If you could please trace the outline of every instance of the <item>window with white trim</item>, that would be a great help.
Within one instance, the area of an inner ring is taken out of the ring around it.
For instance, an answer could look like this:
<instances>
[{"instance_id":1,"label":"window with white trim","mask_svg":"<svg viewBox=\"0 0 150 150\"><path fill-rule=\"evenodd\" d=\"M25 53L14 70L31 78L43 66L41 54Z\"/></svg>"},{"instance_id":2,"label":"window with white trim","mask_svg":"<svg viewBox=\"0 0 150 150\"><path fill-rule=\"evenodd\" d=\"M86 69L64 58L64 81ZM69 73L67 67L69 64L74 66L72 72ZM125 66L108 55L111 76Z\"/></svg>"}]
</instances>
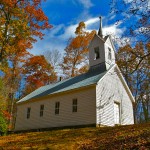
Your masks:
<instances>
[{"instance_id":1,"label":"window with white trim","mask_svg":"<svg viewBox=\"0 0 150 150\"><path fill-rule=\"evenodd\" d=\"M58 115L59 114L60 102L56 102L55 105L55 115Z\"/></svg>"},{"instance_id":2,"label":"window with white trim","mask_svg":"<svg viewBox=\"0 0 150 150\"><path fill-rule=\"evenodd\" d=\"M29 106L27 109L27 119L31 118L30 117L31 108Z\"/></svg>"},{"instance_id":3,"label":"window with white trim","mask_svg":"<svg viewBox=\"0 0 150 150\"><path fill-rule=\"evenodd\" d=\"M40 105L40 117L42 117L44 113L44 105Z\"/></svg>"},{"instance_id":4,"label":"window with white trim","mask_svg":"<svg viewBox=\"0 0 150 150\"><path fill-rule=\"evenodd\" d=\"M73 99L72 102L72 112L77 112L77 99Z\"/></svg>"}]
</instances>

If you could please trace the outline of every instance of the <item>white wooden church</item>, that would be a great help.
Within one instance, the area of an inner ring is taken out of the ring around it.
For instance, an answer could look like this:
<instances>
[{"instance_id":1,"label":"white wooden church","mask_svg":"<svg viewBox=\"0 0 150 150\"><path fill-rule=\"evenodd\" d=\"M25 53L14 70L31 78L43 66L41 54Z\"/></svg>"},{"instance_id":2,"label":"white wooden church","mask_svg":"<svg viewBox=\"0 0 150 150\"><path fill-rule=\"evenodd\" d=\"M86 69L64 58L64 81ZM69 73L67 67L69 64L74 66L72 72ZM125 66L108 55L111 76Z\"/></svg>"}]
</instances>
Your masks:
<instances>
[{"instance_id":1,"label":"white wooden church","mask_svg":"<svg viewBox=\"0 0 150 150\"><path fill-rule=\"evenodd\" d=\"M51 128L56 127L76 126L83 125L108 126L121 125L125 125L134 124L133 109L134 98L125 81L115 61L115 49L112 41L110 36L103 36L102 31L102 22L100 16L100 27L98 33L94 37L91 42L89 46L89 62L90 68L88 72L79 76L62 81L58 82L58 83L41 87L17 102L17 113L15 127L15 131L35 129Z\"/></svg>"}]
</instances>

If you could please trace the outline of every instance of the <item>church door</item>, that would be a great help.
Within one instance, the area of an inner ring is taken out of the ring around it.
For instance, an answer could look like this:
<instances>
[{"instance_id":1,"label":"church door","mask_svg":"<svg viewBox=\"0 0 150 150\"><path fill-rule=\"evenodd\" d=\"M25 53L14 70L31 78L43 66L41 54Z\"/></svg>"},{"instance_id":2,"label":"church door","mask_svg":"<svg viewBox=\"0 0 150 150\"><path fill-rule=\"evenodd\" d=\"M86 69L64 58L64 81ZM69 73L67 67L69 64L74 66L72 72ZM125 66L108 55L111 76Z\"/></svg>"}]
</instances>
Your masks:
<instances>
[{"instance_id":1,"label":"church door","mask_svg":"<svg viewBox=\"0 0 150 150\"><path fill-rule=\"evenodd\" d=\"M120 124L120 105L118 103L114 103L114 123L116 124Z\"/></svg>"}]
</instances>

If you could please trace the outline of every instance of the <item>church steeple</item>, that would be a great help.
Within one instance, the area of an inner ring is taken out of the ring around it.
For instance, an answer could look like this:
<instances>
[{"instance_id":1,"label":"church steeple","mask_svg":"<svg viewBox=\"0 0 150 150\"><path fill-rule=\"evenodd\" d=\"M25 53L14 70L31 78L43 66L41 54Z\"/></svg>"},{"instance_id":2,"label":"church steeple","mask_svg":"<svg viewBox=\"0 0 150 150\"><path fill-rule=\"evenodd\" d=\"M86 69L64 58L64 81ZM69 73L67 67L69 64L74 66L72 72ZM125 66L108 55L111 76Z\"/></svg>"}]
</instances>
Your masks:
<instances>
[{"instance_id":1,"label":"church steeple","mask_svg":"<svg viewBox=\"0 0 150 150\"><path fill-rule=\"evenodd\" d=\"M90 68L91 70L98 67L100 70L104 71L109 69L109 67L115 64L115 48L113 44L113 42L110 36L109 35L105 36L103 35L102 28L102 18L101 16L99 17L100 21L100 26L98 32L98 34L95 34L95 35L91 42L89 46L89 62Z\"/></svg>"},{"instance_id":2,"label":"church steeple","mask_svg":"<svg viewBox=\"0 0 150 150\"><path fill-rule=\"evenodd\" d=\"M98 34L101 38L103 38L102 27L102 17L101 16L99 17L100 21L100 25L99 29Z\"/></svg>"}]
</instances>

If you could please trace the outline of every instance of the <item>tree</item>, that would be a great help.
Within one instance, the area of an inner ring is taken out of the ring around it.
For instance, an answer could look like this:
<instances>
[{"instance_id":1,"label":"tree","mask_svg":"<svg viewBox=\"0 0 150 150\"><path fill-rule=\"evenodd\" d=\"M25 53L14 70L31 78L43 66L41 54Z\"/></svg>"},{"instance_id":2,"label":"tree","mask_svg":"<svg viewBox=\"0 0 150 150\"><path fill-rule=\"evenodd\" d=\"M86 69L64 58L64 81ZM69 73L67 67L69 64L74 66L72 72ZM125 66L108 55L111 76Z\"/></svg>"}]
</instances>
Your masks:
<instances>
[{"instance_id":1,"label":"tree","mask_svg":"<svg viewBox=\"0 0 150 150\"><path fill-rule=\"evenodd\" d=\"M59 72L60 66L60 65L62 62L62 56L60 52L56 49L57 50L52 50L50 51L48 50L43 53L44 56L50 65L51 64L54 68L55 72Z\"/></svg>"},{"instance_id":2,"label":"tree","mask_svg":"<svg viewBox=\"0 0 150 150\"><path fill-rule=\"evenodd\" d=\"M150 67L149 69L150 63L150 57L147 56L140 64L139 61L142 61L136 57L135 53L135 51L137 55L142 55L147 51L150 49L150 47L149 43L145 44L139 41L133 49L130 45L127 45L123 47L120 48L117 53L117 63L120 68L127 83L135 98L134 112L135 116L135 120L137 123L139 119L141 114L141 109L139 113L139 107L142 107L143 112L144 110L144 117L146 122L148 120L148 116L150 112L147 111L149 111L148 106L150 104L149 95L150 94L149 91L150 71L149 73Z\"/></svg>"},{"instance_id":3,"label":"tree","mask_svg":"<svg viewBox=\"0 0 150 150\"><path fill-rule=\"evenodd\" d=\"M91 33L87 32L84 31L85 27L85 23L84 22L80 22L75 32L77 36L74 38L70 38L69 41L68 45L65 49L65 56L63 58L63 62L62 67L64 74L68 77L72 77L82 73L86 72L88 68L88 51L89 53L88 47L89 43L92 39L95 34L95 31L89 32Z\"/></svg>"},{"instance_id":4,"label":"tree","mask_svg":"<svg viewBox=\"0 0 150 150\"><path fill-rule=\"evenodd\" d=\"M132 20L133 21L127 24L127 29L124 35L129 37L134 38L134 42L137 41L137 42L141 41L144 42L148 42L150 38L150 34L149 19L150 15L148 9L149 11L149 0L111 0L110 5L111 9L111 13L116 14L118 19L117 22L119 21L128 22Z\"/></svg>"},{"instance_id":5,"label":"tree","mask_svg":"<svg viewBox=\"0 0 150 150\"><path fill-rule=\"evenodd\" d=\"M12 126L13 122L13 116L16 99L16 94L20 87L21 77L21 67L29 56L30 56L29 52L26 50L32 48L32 44L37 40L34 38L38 37L42 39L44 35L41 30L47 29L52 27L48 22L48 18L47 18L42 10L41 5L42 0L29 0L31 1L25 0L1 0L0 3L0 58L0 69L4 74L3 80L5 84L3 84L3 88L1 88L6 90L7 96L5 93L5 99L7 103L7 108L8 114L9 112L11 116L9 121L8 121L11 126Z\"/></svg>"},{"instance_id":6,"label":"tree","mask_svg":"<svg viewBox=\"0 0 150 150\"><path fill-rule=\"evenodd\" d=\"M39 55L41 56L33 56L27 60L25 64L23 66L23 74L27 75L26 76L26 82L25 95L29 94L30 93L36 89L42 86L55 82L57 80L57 76L52 65L48 63L43 55Z\"/></svg>"},{"instance_id":7,"label":"tree","mask_svg":"<svg viewBox=\"0 0 150 150\"><path fill-rule=\"evenodd\" d=\"M0 135L2 135L7 132L8 127L8 123L7 123L10 118L10 115L7 110L7 99L8 93L6 92L8 92L4 85L5 84L2 76L0 79L0 101L1 99L0 106Z\"/></svg>"},{"instance_id":8,"label":"tree","mask_svg":"<svg viewBox=\"0 0 150 150\"><path fill-rule=\"evenodd\" d=\"M32 1L24 0L1 0L0 5L0 56L0 62L2 63L6 60L8 60L11 55L15 52L17 51L21 51L32 48L32 43L36 41L35 37L40 37L38 38L42 39L44 35L41 31L45 29L53 27L48 23L48 18L47 18L42 10L41 5L42 0L30 0Z\"/></svg>"},{"instance_id":9,"label":"tree","mask_svg":"<svg viewBox=\"0 0 150 150\"><path fill-rule=\"evenodd\" d=\"M115 13L117 20L115 21L120 22L126 23L126 30L121 37L117 40L118 42L127 44L126 41L126 39L130 40L130 44L134 46L138 43L140 42L145 43L145 44L149 42L150 38L150 28L149 24L150 20L149 5L149 0L111 0L110 7L111 5L111 12L114 16ZM144 53L137 53L136 51L132 52L135 55L136 59L139 59L139 63L138 61L137 66L135 69L137 69L140 64L145 59L150 56L150 51L148 50L149 51L144 51ZM124 40L125 38L125 42Z\"/></svg>"}]
</instances>

